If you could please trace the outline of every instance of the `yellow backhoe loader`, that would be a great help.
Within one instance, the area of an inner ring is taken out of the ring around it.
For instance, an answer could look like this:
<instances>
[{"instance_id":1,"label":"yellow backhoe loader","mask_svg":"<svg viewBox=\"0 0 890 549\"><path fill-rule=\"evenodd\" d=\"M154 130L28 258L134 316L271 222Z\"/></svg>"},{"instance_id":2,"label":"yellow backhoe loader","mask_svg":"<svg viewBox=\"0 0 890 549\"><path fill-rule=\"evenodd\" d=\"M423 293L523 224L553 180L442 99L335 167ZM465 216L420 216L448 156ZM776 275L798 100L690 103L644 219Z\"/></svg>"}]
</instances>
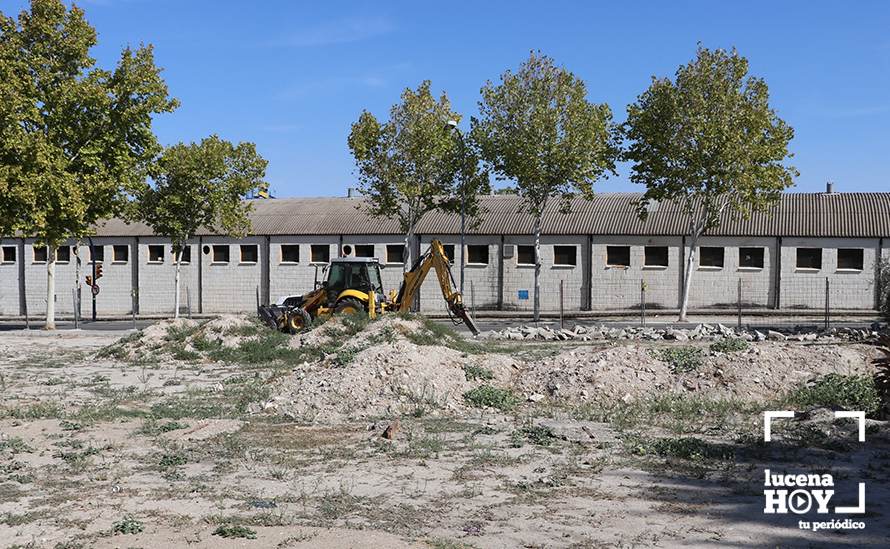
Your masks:
<instances>
[{"instance_id":1,"label":"yellow backhoe loader","mask_svg":"<svg viewBox=\"0 0 890 549\"><path fill-rule=\"evenodd\" d=\"M375 258L335 258L331 260L326 280L314 290L301 296L290 296L282 299L274 305L258 307L258 316L270 326L293 334L309 324L314 317L328 317L335 313L365 311L372 317L388 311L409 311L429 271L435 269L452 321L456 324L464 322L473 334L477 335L479 331L463 304L461 294L453 289L453 281L447 256L440 241L433 239L427 252L416 261L411 270L406 273L398 291L393 291L385 299L381 279L379 261Z\"/></svg>"}]
</instances>

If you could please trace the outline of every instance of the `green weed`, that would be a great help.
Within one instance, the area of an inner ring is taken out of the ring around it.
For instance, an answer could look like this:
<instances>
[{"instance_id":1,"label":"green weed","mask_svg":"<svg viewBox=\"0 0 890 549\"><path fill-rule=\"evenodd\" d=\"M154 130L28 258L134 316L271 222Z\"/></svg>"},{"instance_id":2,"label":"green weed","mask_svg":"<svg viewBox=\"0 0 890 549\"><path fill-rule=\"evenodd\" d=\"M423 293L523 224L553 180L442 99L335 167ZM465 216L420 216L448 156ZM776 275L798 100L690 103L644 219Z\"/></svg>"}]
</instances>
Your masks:
<instances>
[{"instance_id":1,"label":"green weed","mask_svg":"<svg viewBox=\"0 0 890 549\"><path fill-rule=\"evenodd\" d=\"M683 347L670 347L660 350L651 350L653 357L669 363L671 371L676 374L691 371L700 367L703 363L701 355L701 348L693 346L687 346Z\"/></svg>"},{"instance_id":2,"label":"green weed","mask_svg":"<svg viewBox=\"0 0 890 549\"><path fill-rule=\"evenodd\" d=\"M497 408L503 411L509 411L522 401L511 389L499 389L486 384L466 392L463 396L467 403L475 407L492 407Z\"/></svg>"},{"instance_id":3,"label":"green weed","mask_svg":"<svg viewBox=\"0 0 890 549\"><path fill-rule=\"evenodd\" d=\"M782 404L801 407L814 406L838 406L857 411L865 411L867 417L874 418L882 405L882 400L875 383L874 378L866 374L856 375L842 375L832 373L814 380L809 384L785 395L782 400Z\"/></svg>"},{"instance_id":4,"label":"green weed","mask_svg":"<svg viewBox=\"0 0 890 549\"><path fill-rule=\"evenodd\" d=\"M745 340L737 338L726 338L709 345L709 350L716 352L725 352L723 353L739 351L748 349L748 344Z\"/></svg>"},{"instance_id":5,"label":"green weed","mask_svg":"<svg viewBox=\"0 0 890 549\"><path fill-rule=\"evenodd\" d=\"M122 520L113 523L112 530L112 534L134 534L141 533L145 528L143 522L124 516Z\"/></svg>"}]
</instances>

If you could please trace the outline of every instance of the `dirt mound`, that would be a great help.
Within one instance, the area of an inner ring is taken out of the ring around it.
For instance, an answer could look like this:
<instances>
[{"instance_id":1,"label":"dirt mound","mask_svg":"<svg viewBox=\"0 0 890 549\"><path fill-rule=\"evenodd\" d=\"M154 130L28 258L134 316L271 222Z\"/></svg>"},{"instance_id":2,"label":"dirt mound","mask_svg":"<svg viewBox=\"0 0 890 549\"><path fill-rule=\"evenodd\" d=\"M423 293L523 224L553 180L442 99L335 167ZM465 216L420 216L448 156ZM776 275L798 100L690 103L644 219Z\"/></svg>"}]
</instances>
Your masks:
<instances>
[{"instance_id":1,"label":"dirt mound","mask_svg":"<svg viewBox=\"0 0 890 549\"><path fill-rule=\"evenodd\" d=\"M274 395L265 408L302 420L326 422L348 418L388 416L420 415L443 409L459 413L464 409L462 394L480 385L479 380L467 381L467 366L473 366L492 373L487 383L502 388L511 386L520 366L514 359L500 355L468 355L444 346L421 346L402 340L369 347L359 351L345 368L330 356L318 362L301 364L290 375L274 380ZM355 341L366 340L368 334L364 334Z\"/></svg>"},{"instance_id":2,"label":"dirt mound","mask_svg":"<svg viewBox=\"0 0 890 549\"><path fill-rule=\"evenodd\" d=\"M834 345L806 345L791 343L750 343L746 350L719 353L702 346L702 366L683 372L674 370L669 362L656 357L654 350L666 348L632 344L605 348L581 347L566 351L554 357L530 363L516 382L516 388L533 400L548 398L570 403L621 398L627 401L657 390L669 390L673 392L727 397L734 396L747 400L774 398L808 380L831 373L847 375L873 373L872 359L877 356L874 347L860 344Z\"/></svg>"}]
</instances>

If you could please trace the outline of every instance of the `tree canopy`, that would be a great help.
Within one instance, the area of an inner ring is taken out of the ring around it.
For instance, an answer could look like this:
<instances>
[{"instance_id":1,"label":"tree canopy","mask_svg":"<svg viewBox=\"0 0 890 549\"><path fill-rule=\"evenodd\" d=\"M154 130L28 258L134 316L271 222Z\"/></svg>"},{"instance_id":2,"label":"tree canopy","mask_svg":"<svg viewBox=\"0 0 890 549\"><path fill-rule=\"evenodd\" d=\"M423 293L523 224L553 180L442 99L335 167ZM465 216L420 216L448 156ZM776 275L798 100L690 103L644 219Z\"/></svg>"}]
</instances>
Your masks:
<instances>
[{"instance_id":1,"label":"tree canopy","mask_svg":"<svg viewBox=\"0 0 890 549\"><path fill-rule=\"evenodd\" d=\"M587 197L593 195L593 182L615 171L615 164L619 151L611 109L605 104L597 104L587 101L587 84L550 58L534 52L515 74L509 71L503 74L499 86L489 82L481 89L480 120L473 119L472 135L485 161L499 179L513 180L527 212L535 218L535 245L536 257L534 311L536 322L539 317L539 293L541 217L549 201L554 198L559 201L561 211L568 213L571 198L578 192Z\"/></svg>"},{"instance_id":2,"label":"tree canopy","mask_svg":"<svg viewBox=\"0 0 890 549\"><path fill-rule=\"evenodd\" d=\"M366 205L368 212L377 217L396 218L406 235L405 245L407 254L406 267L410 264L412 241L415 227L425 213L436 209L448 212L461 212L461 186L463 188L467 216L473 217L478 214L477 196L488 189L487 174L479 170L479 161L470 148L462 146L449 132L448 121L460 122L461 115L451 110L450 103L444 91L437 101L430 92L430 81L424 81L416 90L406 89L401 96L401 102L391 108L389 121L381 124L370 112L364 111L352 126L348 144L356 162L359 192L372 198Z\"/></svg>"},{"instance_id":3,"label":"tree canopy","mask_svg":"<svg viewBox=\"0 0 890 549\"><path fill-rule=\"evenodd\" d=\"M138 194L138 215L159 234L172 240L176 263L174 308L176 317L179 312L179 279L183 248L187 241L193 238L202 226L236 238L245 236L251 229L249 214L253 205L242 199L253 190L266 191L269 186L264 180L267 163L257 152L254 143L240 143L236 146L213 135L202 140L200 144L193 143L186 145L181 142L166 149L152 169L153 186L146 185Z\"/></svg>"},{"instance_id":4,"label":"tree canopy","mask_svg":"<svg viewBox=\"0 0 890 549\"><path fill-rule=\"evenodd\" d=\"M168 91L154 62L151 45L124 49L114 72L97 68L88 51L97 43L96 32L85 19L83 10L73 6L70 10L59 0L32 0L30 11L22 11L16 19L0 13L0 233L8 235L18 230L35 235L39 243L49 245L48 272L47 328L53 328L53 249L67 239L88 235L98 219L127 214L130 194L145 180L146 168L161 149L151 129L152 115L175 110L179 102L168 97Z\"/></svg>"},{"instance_id":5,"label":"tree canopy","mask_svg":"<svg viewBox=\"0 0 890 549\"><path fill-rule=\"evenodd\" d=\"M763 79L748 77L748 61L734 50L728 53L721 49L711 51L699 45L696 59L678 69L675 80L653 78L651 87L627 108L628 120L623 126L623 134L630 143L623 158L633 162L631 181L647 186L643 198L637 203L639 216L645 220L648 215L647 203L655 201L672 201L680 205L690 218L690 247L681 302L681 319L685 318L689 286L694 265L698 238L708 229L718 226L721 213L728 210L747 218L753 211L767 211L798 174L795 168L783 165L794 130L769 107L769 89Z\"/></svg>"}]
</instances>

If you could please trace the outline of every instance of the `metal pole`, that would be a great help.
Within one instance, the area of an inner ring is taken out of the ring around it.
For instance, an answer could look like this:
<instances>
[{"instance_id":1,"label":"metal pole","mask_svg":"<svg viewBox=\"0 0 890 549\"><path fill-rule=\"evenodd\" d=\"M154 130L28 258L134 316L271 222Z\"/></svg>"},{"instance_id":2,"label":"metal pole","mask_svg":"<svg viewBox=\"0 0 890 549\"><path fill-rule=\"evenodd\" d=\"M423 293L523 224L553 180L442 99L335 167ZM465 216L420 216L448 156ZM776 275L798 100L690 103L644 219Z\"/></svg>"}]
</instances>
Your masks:
<instances>
[{"instance_id":1,"label":"metal pole","mask_svg":"<svg viewBox=\"0 0 890 549\"><path fill-rule=\"evenodd\" d=\"M560 280L560 328L564 330L564 280Z\"/></svg>"},{"instance_id":2,"label":"metal pole","mask_svg":"<svg viewBox=\"0 0 890 549\"><path fill-rule=\"evenodd\" d=\"M191 288L187 287L187 301L188 317L191 321L192 317L192 312L190 300L190 289Z\"/></svg>"},{"instance_id":3,"label":"metal pole","mask_svg":"<svg viewBox=\"0 0 890 549\"><path fill-rule=\"evenodd\" d=\"M829 293L830 286L830 282L828 277L826 277L825 282L825 330L828 331L830 323L830 291Z\"/></svg>"},{"instance_id":4,"label":"metal pole","mask_svg":"<svg viewBox=\"0 0 890 549\"><path fill-rule=\"evenodd\" d=\"M78 316L79 316L77 311L78 307L78 291L76 288L72 290L73 294L73 301L75 309L74 320L74 325L75 329L79 329Z\"/></svg>"},{"instance_id":5,"label":"metal pole","mask_svg":"<svg viewBox=\"0 0 890 549\"><path fill-rule=\"evenodd\" d=\"M475 303L475 299L474 284L472 280L471 283L471 301L472 313L474 324L476 324Z\"/></svg>"},{"instance_id":6,"label":"metal pole","mask_svg":"<svg viewBox=\"0 0 890 549\"><path fill-rule=\"evenodd\" d=\"M135 289L131 291L131 301L132 319L133 327L136 328L136 311L135 313L136 305L136 300L137 292Z\"/></svg>"},{"instance_id":7,"label":"metal pole","mask_svg":"<svg viewBox=\"0 0 890 549\"><path fill-rule=\"evenodd\" d=\"M738 329L741 330L742 326L742 282L740 277L738 280L738 299L737 297L738 305Z\"/></svg>"},{"instance_id":8,"label":"metal pole","mask_svg":"<svg viewBox=\"0 0 890 549\"><path fill-rule=\"evenodd\" d=\"M641 278L641 326L644 327L646 326L646 296L647 286L645 282Z\"/></svg>"},{"instance_id":9,"label":"metal pole","mask_svg":"<svg viewBox=\"0 0 890 549\"><path fill-rule=\"evenodd\" d=\"M93 242L91 237L88 237L90 248L91 259L92 269L92 274L91 279L94 286L97 283L96 278L96 256ZM92 312L91 318L94 323L97 317L96 304L96 294L92 291L92 287L90 287L91 292Z\"/></svg>"}]
</instances>

